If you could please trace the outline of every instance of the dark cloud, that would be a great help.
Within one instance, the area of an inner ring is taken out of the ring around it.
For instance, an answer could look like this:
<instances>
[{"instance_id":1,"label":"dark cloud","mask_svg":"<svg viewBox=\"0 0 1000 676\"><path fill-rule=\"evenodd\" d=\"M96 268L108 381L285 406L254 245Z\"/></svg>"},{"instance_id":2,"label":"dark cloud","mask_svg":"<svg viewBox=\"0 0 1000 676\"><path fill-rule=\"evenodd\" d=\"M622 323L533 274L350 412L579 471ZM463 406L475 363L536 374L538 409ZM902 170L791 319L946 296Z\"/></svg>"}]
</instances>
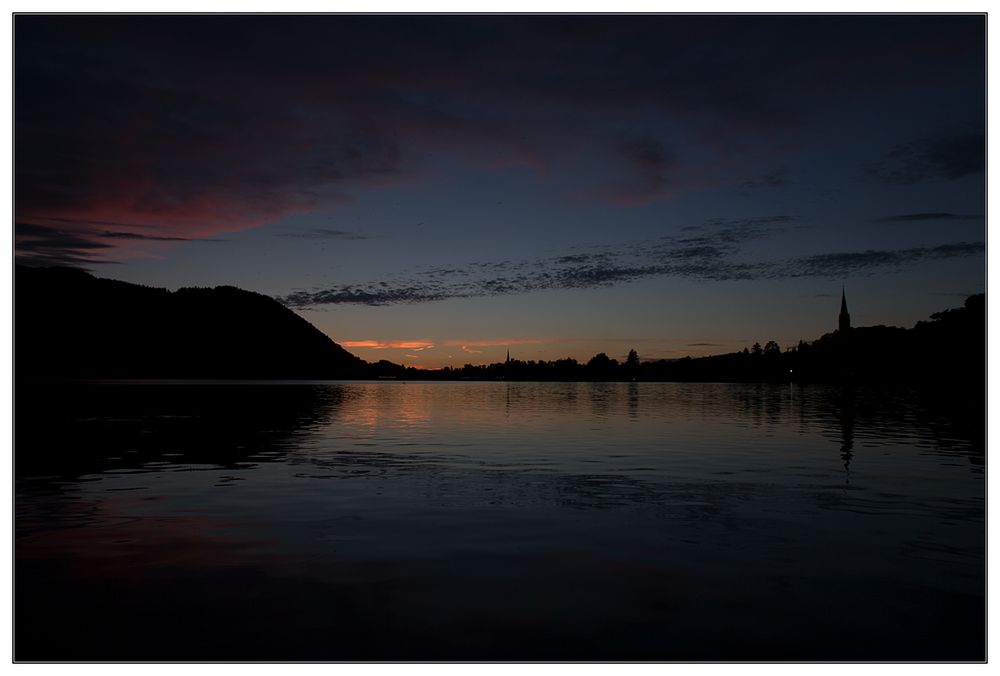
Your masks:
<instances>
[{"instance_id":1,"label":"dark cloud","mask_svg":"<svg viewBox=\"0 0 1000 676\"><path fill-rule=\"evenodd\" d=\"M544 279L551 282L551 288L571 289L576 288L590 288L615 285L628 282L659 273L663 270L662 266L653 265L637 267L589 265L590 266L571 267L557 271L555 275Z\"/></svg>"},{"instance_id":2,"label":"dark cloud","mask_svg":"<svg viewBox=\"0 0 1000 676\"><path fill-rule=\"evenodd\" d=\"M771 236L785 231L793 220L791 216L785 215L766 216L741 219L711 219L700 225L681 228L685 232L698 233L679 240L684 243L695 246L713 242L725 245L734 245L746 241Z\"/></svg>"},{"instance_id":3,"label":"dark cloud","mask_svg":"<svg viewBox=\"0 0 1000 676\"><path fill-rule=\"evenodd\" d=\"M886 223L903 222L929 221L936 220L973 220L982 219L983 215L971 214L958 214L946 212L921 212L915 213L896 215L876 219L876 222Z\"/></svg>"},{"instance_id":4,"label":"dark cloud","mask_svg":"<svg viewBox=\"0 0 1000 676\"><path fill-rule=\"evenodd\" d=\"M345 286L319 291L310 292L304 291L296 291L280 300L286 304L295 307L330 304L356 304L374 306L390 304L413 303L435 301L466 296L459 292L448 294L434 291L429 287L412 286L399 288L375 288L361 289L349 286Z\"/></svg>"},{"instance_id":5,"label":"dark cloud","mask_svg":"<svg viewBox=\"0 0 1000 676\"><path fill-rule=\"evenodd\" d=\"M681 228L685 235L681 237L665 237L655 243L645 243L636 249L636 254L651 257L664 269L675 275L710 280L733 279L746 279L754 277L752 266L732 260L739 252L743 243L773 236L786 231L793 219L787 215L770 216L739 219L711 219L700 225Z\"/></svg>"},{"instance_id":6,"label":"dark cloud","mask_svg":"<svg viewBox=\"0 0 1000 676\"><path fill-rule=\"evenodd\" d=\"M219 242L224 241L219 239L176 237L152 235L123 231L105 231L100 234L100 238L113 239L125 239L142 241L161 242L186 242L190 241Z\"/></svg>"},{"instance_id":7,"label":"dark cloud","mask_svg":"<svg viewBox=\"0 0 1000 676\"><path fill-rule=\"evenodd\" d=\"M568 264L577 263L586 263L599 255L595 254L570 254L555 258L555 262Z\"/></svg>"},{"instance_id":8,"label":"dark cloud","mask_svg":"<svg viewBox=\"0 0 1000 676\"><path fill-rule=\"evenodd\" d=\"M834 278L893 270L931 260L980 255L986 251L983 243L954 243L935 247L834 253L771 261L737 261L742 252L739 243L772 235L788 227L791 220L787 215L736 220L713 220L698 226L696 237L664 237L622 248L599 247L592 251L529 260L494 263L477 262L461 267L440 268L364 285L347 285L315 290L299 290L279 300L293 307L343 303L371 305L418 303L448 299L511 295L543 290L584 289L615 286L653 277L669 277L710 281L820 277Z\"/></svg>"},{"instance_id":9,"label":"dark cloud","mask_svg":"<svg viewBox=\"0 0 1000 676\"><path fill-rule=\"evenodd\" d=\"M94 225L118 227L143 228L153 228L157 226L146 223L129 223L114 221L88 220L82 219L31 215L30 219L34 221L41 221L70 224L73 225Z\"/></svg>"},{"instance_id":10,"label":"dark cloud","mask_svg":"<svg viewBox=\"0 0 1000 676\"><path fill-rule=\"evenodd\" d=\"M301 230L277 233L273 236L280 237L306 239L329 239L352 240L361 240L370 239L370 237L356 232L324 228L312 228L314 229Z\"/></svg>"},{"instance_id":11,"label":"dark cloud","mask_svg":"<svg viewBox=\"0 0 1000 676\"><path fill-rule=\"evenodd\" d=\"M52 225L19 221L15 223L15 255L18 263L38 265L67 265L81 267L92 265L119 262L108 258L104 254L120 246L122 242L149 243L200 241L211 242L220 242L225 240L201 238L197 239L124 231L94 230L86 228L93 223L84 223L71 219L46 219L60 224Z\"/></svg>"},{"instance_id":12,"label":"dark cloud","mask_svg":"<svg viewBox=\"0 0 1000 676\"><path fill-rule=\"evenodd\" d=\"M612 181L602 192L604 198L613 204L626 207L639 206L670 195L685 187L684 165L676 156L674 151L665 144L653 138L643 137L628 140L617 147L617 153L624 165L618 173L620 177Z\"/></svg>"},{"instance_id":13,"label":"dark cloud","mask_svg":"<svg viewBox=\"0 0 1000 676\"><path fill-rule=\"evenodd\" d=\"M28 252L17 257L17 264L32 267L64 267L79 268L83 270L93 270L92 266L113 265L121 265L120 261L101 259L83 256L76 256L66 253L53 257L44 254L38 255Z\"/></svg>"},{"instance_id":14,"label":"dark cloud","mask_svg":"<svg viewBox=\"0 0 1000 676\"><path fill-rule=\"evenodd\" d=\"M700 167L726 167L727 175L754 175L741 151L749 138L769 149L781 132L798 129L849 94L962 79L981 90L984 17L828 16L309 16L72 16L20 15L15 18L15 198L19 219L36 213L112 227L132 222L147 224L164 237L209 237L344 203L361 190L377 188L424 171L423 158L448 156L481 167L518 166L541 170L568 156L605 168L594 195L624 206L636 206L686 190L720 184L720 174ZM905 179L928 168L948 176L964 175L977 160L965 146L935 142L897 151L887 175ZM684 133L667 143L651 135L668 126ZM770 173L750 184L779 186L785 179ZM680 148L699 144L698 164ZM843 35L851 35L851 50L843 49ZM663 120L654 133L645 121Z\"/></svg>"},{"instance_id":15,"label":"dark cloud","mask_svg":"<svg viewBox=\"0 0 1000 676\"><path fill-rule=\"evenodd\" d=\"M622 145L620 151L624 158L632 165L643 188L650 190L662 189L668 179L669 172L677 166L677 161L673 153L663 144L653 139L643 138L628 142Z\"/></svg>"},{"instance_id":16,"label":"dark cloud","mask_svg":"<svg viewBox=\"0 0 1000 676\"><path fill-rule=\"evenodd\" d=\"M927 248L914 248L890 250L869 250L862 252L845 252L824 254L797 259L775 269L774 273L767 276L778 277L815 276L824 277L839 277L901 267L931 260L973 256L985 253L985 244L960 242Z\"/></svg>"},{"instance_id":17,"label":"dark cloud","mask_svg":"<svg viewBox=\"0 0 1000 676\"><path fill-rule=\"evenodd\" d=\"M318 73L299 73L270 64L232 58L230 48L251 44L256 55L280 33L260 22L92 17L22 17L18 18L17 112L16 199L18 214L45 214L48 222L73 223L92 230L134 224L153 229L161 244L208 237L271 222L287 214L337 206L350 188L389 181L400 172L403 158L396 134L371 120L365 111L331 103L342 98L343 72L317 80ZM303 58L321 47L318 42L298 50Z\"/></svg>"},{"instance_id":18,"label":"dark cloud","mask_svg":"<svg viewBox=\"0 0 1000 676\"><path fill-rule=\"evenodd\" d=\"M936 179L952 180L983 173L986 165L986 141L984 132L976 132L946 135L937 135L893 147L882 161L870 167L869 172L887 183L901 185L911 185L925 180Z\"/></svg>"},{"instance_id":19,"label":"dark cloud","mask_svg":"<svg viewBox=\"0 0 1000 676\"><path fill-rule=\"evenodd\" d=\"M746 188L771 188L784 187L791 182L784 177L774 174L766 174L756 179L744 179L740 182L740 186Z\"/></svg>"},{"instance_id":20,"label":"dark cloud","mask_svg":"<svg viewBox=\"0 0 1000 676\"><path fill-rule=\"evenodd\" d=\"M98 254L103 250L109 249L112 245L97 240L93 238L76 232L25 222L15 222L15 244L18 262L35 265L66 265L82 267L92 264L102 262Z\"/></svg>"}]
</instances>

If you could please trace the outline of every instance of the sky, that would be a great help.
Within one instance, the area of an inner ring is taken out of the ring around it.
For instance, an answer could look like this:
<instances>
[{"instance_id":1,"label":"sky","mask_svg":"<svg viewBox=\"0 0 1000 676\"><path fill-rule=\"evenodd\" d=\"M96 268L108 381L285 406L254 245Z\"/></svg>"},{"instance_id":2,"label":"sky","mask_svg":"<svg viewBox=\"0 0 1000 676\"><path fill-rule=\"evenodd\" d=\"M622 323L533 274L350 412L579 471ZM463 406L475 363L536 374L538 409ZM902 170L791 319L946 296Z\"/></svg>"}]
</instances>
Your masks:
<instances>
[{"instance_id":1,"label":"sky","mask_svg":"<svg viewBox=\"0 0 1000 676\"><path fill-rule=\"evenodd\" d=\"M558 16L16 16L14 23L15 259L21 264L79 266L97 275L158 287L233 285L275 297L360 357L429 368L516 359L589 358L600 351L620 360L633 348L643 360L725 353L773 340L785 348L834 330L844 289L854 325L910 325L986 289L985 16L562 15Z\"/></svg>"}]
</instances>

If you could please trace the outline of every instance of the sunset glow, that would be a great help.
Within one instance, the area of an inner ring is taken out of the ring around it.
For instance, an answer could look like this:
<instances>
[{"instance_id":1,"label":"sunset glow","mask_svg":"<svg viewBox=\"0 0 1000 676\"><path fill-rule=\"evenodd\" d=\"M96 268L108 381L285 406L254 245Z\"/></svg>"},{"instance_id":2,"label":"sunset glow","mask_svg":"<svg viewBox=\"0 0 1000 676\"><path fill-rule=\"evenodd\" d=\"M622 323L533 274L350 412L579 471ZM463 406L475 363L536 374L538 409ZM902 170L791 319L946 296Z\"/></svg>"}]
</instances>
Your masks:
<instances>
[{"instance_id":1,"label":"sunset glow","mask_svg":"<svg viewBox=\"0 0 1000 676\"><path fill-rule=\"evenodd\" d=\"M362 340L358 341L342 341L341 344L346 347L355 348L367 348L380 350L387 349L419 350L430 349L435 347L434 343L423 341L387 341Z\"/></svg>"},{"instance_id":2,"label":"sunset glow","mask_svg":"<svg viewBox=\"0 0 1000 676\"><path fill-rule=\"evenodd\" d=\"M985 663L987 652L988 390L987 13L735 13L569 12L353 13L331 3L328 13L14 13L13 76L13 515L12 662L42 664L504 664L589 665L650 664Z\"/></svg>"},{"instance_id":3,"label":"sunset glow","mask_svg":"<svg viewBox=\"0 0 1000 676\"><path fill-rule=\"evenodd\" d=\"M583 16L317 17L275 31L268 17L24 17L18 24L16 81L46 83L17 92L16 241L17 261L35 265L76 265L115 279L168 288L234 285L276 298L361 357L435 366L503 361L507 352L522 360L588 359L601 352L620 360L633 348L646 360L729 352L772 340L784 347L817 338L836 327L836 293L847 287L858 322L910 326L954 300L985 289L984 45L979 17L856 16ZM229 49L229 38L254 50Z\"/></svg>"}]
</instances>

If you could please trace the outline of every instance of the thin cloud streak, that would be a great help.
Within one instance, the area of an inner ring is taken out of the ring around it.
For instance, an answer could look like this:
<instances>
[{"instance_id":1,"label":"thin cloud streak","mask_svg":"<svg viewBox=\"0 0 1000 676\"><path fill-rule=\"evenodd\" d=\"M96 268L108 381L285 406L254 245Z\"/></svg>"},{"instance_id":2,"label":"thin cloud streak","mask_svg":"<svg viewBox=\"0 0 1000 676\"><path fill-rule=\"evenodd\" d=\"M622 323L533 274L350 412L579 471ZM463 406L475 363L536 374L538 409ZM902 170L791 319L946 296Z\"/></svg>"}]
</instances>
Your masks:
<instances>
[{"instance_id":1,"label":"thin cloud streak","mask_svg":"<svg viewBox=\"0 0 1000 676\"><path fill-rule=\"evenodd\" d=\"M900 185L910 185L929 180L952 180L983 173L986 167L986 143L985 132L950 134L942 133L894 146L880 162L868 167L868 173L889 184Z\"/></svg>"},{"instance_id":2,"label":"thin cloud streak","mask_svg":"<svg viewBox=\"0 0 1000 676\"><path fill-rule=\"evenodd\" d=\"M355 340L341 341L341 345L351 348L386 349L400 349L416 351L421 351L434 348L440 345L446 347L460 347L463 351L473 353L481 353L481 351L470 349L478 347L489 347L523 345L533 345L542 344L544 340L518 338L502 339L468 340L448 340L441 342L437 342L418 340Z\"/></svg>"},{"instance_id":3,"label":"thin cloud streak","mask_svg":"<svg viewBox=\"0 0 1000 676\"><path fill-rule=\"evenodd\" d=\"M927 221L948 220L952 221L959 220L975 220L982 219L984 215L978 214L959 214L944 212L922 212L916 213L904 214L880 218L875 221L881 223L914 222Z\"/></svg>"},{"instance_id":4,"label":"thin cloud streak","mask_svg":"<svg viewBox=\"0 0 1000 676\"><path fill-rule=\"evenodd\" d=\"M786 230L793 219L785 215L740 219L712 219L703 224L686 228L684 236L667 236L634 244L621 249L598 247L588 251L520 261L480 262L414 273L410 279L393 283L384 280L361 286L348 285L308 291L298 290L278 300L292 307L328 304L359 304L372 306L515 294L548 289L576 289L613 286L652 276L669 275L702 279L748 279L753 271L747 264L726 259L739 253L741 243L768 237Z\"/></svg>"},{"instance_id":5,"label":"thin cloud streak","mask_svg":"<svg viewBox=\"0 0 1000 676\"><path fill-rule=\"evenodd\" d=\"M273 236L278 237L304 239L328 239L351 240L366 240L372 237L351 231L323 228L313 228L313 229L276 233Z\"/></svg>"},{"instance_id":6,"label":"thin cloud streak","mask_svg":"<svg viewBox=\"0 0 1000 676\"><path fill-rule=\"evenodd\" d=\"M195 238L166 236L148 235L140 233L136 233L120 231L105 231L96 236L99 238L116 239L127 239L140 241L161 242L189 242L193 241L208 242L222 242L227 240L212 238Z\"/></svg>"},{"instance_id":7,"label":"thin cloud streak","mask_svg":"<svg viewBox=\"0 0 1000 676\"><path fill-rule=\"evenodd\" d=\"M201 242L223 242L227 240L212 238L198 238L153 234L120 230L93 230L86 227L95 223L70 219L43 218L39 220L52 221L54 225L23 221L15 222L15 251L19 262L35 265L66 265L86 268L91 265L120 262L105 255L126 246L156 245L164 243ZM120 223L124 227L145 227L139 224Z\"/></svg>"},{"instance_id":8,"label":"thin cloud streak","mask_svg":"<svg viewBox=\"0 0 1000 676\"><path fill-rule=\"evenodd\" d=\"M476 347L491 347L511 345L526 345L543 344L545 341L538 339L493 339L489 340L473 340L469 341L455 340L444 341L443 345L447 346Z\"/></svg>"},{"instance_id":9,"label":"thin cloud streak","mask_svg":"<svg viewBox=\"0 0 1000 676\"><path fill-rule=\"evenodd\" d=\"M153 224L145 223L125 222L117 221L97 220L59 217L29 214L24 218L34 221L38 220L59 223L82 225L94 225L118 227L143 228L155 228L160 227Z\"/></svg>"},{"instance_id":10,"label":"thin cloud streak","mask_svg":"<svg viewBox=\"0 0 1000 676\"><path fill-rule=\"evenodd\" d=\"M387 341L365 340L360 340L356 341L342 341L340 344L345 347L380 349L404 349L417 351L435 348L435 343L427 341Z\"/></svg>"},{"instance_id":11,"label":"thin cloud streak","mask_svg":"<svg viewBox=\"0 0 1000 676\"><path fill-rule=\"evenodd\" d=\"M682 229L683 236L667 236L619 248L597 247L590 250L522 261L480 262L414 273L401 281L383 281L362 285L346 285L314 290L298 290L278 300L292 307L332 304L388 305L421 303L456 298L476 298L527 293L535 291L611 287L653 277L667 277L705 281L784 279L807 277L838 277L894 271L924 262L981 255L986 251L982 242L959 242L932 247L838 252L774 260L749 261L742 258L744 243L769 238L790 228L793 220L787 215L763 217L731 220L716 219ZM455 346L476 344L456 341Z\"/></svg>"}]
</instances>

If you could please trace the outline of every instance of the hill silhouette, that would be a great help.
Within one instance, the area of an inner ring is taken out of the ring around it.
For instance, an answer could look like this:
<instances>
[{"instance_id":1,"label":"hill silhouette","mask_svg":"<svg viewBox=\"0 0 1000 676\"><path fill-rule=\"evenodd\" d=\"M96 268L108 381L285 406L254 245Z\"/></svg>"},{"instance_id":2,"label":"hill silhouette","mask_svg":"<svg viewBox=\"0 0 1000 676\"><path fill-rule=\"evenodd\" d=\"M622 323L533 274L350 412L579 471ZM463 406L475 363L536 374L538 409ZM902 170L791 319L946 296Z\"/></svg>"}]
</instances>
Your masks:
<instances>
[{"instance_id":1,"label":"hill silhouette","mask_svg":"<svg viewBox=\"0 0 1000 676\"><path fill-rule=\"evenodd\" d=\"M174 291L100 278L74 268L36 268L15 266L15 308L14 327L17 378L346 378L363 376L367 363L344 349L314 326L270 297L229 286L210 288L184 288Z\"/></svg>"}]
</instances>

